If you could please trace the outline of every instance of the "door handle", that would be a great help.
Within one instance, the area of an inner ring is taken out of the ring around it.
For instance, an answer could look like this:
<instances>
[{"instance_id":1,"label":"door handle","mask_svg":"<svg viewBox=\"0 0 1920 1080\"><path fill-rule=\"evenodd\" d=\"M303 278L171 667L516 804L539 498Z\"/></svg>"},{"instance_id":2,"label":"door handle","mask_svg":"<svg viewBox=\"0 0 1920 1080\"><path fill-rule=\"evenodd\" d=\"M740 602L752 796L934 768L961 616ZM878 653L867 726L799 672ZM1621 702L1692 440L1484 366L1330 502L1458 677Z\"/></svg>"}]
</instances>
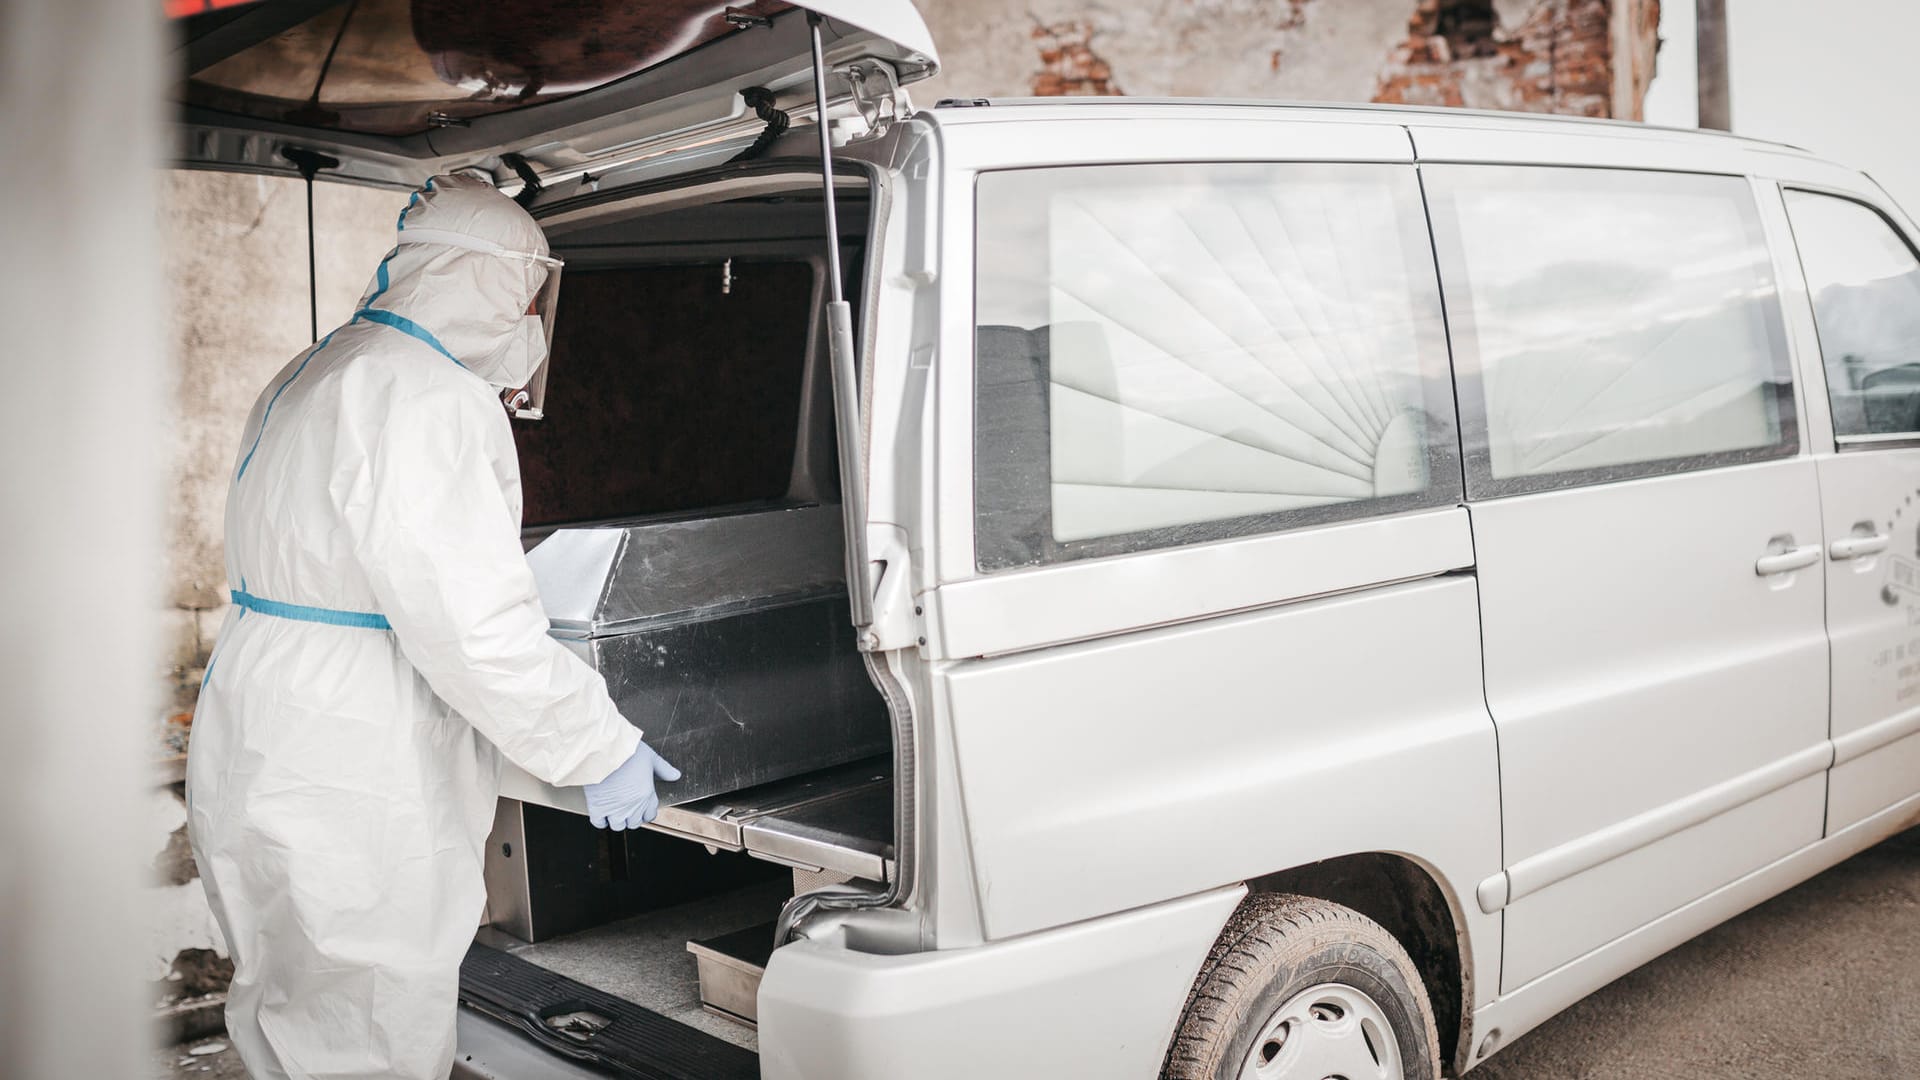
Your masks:
<instances>
[{"instance_id":1,"label":"door handle","mask_svg":"<svg viewBox=\"0 0 1920 1080\"><path fill-rule=\"evenodd\" d=\"M1879 554L1889 547L1890 538L1884 534L1870 534L1849 536L1833 541L1829 546L1829 556L1835 560L1849 560Z\"/></svg>"},{"instance_id":2,"label":"door handle","mask_svg":"<svg viewBox=\"0 0 1920 1080\"><path fill-rule=\"evenodd\" d=\"M1816 545L1797 547L1760 557L1755 563L1755 571L1758 575L1765 576L1787 573L1811 566L1818 562L1822 552L1820 547Z\"/></svg>"}]
</instances>

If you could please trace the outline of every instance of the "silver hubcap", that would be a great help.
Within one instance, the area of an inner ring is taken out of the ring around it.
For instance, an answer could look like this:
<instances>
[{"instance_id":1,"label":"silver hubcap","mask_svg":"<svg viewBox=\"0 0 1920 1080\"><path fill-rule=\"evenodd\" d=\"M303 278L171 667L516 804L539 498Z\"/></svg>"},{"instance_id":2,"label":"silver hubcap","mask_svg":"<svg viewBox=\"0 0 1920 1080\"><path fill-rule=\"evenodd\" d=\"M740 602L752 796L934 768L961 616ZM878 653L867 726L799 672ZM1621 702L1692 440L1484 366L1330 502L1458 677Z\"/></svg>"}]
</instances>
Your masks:
<instances>
[{"instance_id":1,"label":"silver hubcap","mask_svg":"<svg viewBox=\"0 0 1920 1080\"><path fill-rule=\"evenodd\" d=\"M1332 983L1315 986L1292 997L1267 1019L1239 1074L1240 1080L1403 1080L1404 1074L1397 1041L1384 1012L1369 996L1353 987Z\"/></svg>"}]
</instances>

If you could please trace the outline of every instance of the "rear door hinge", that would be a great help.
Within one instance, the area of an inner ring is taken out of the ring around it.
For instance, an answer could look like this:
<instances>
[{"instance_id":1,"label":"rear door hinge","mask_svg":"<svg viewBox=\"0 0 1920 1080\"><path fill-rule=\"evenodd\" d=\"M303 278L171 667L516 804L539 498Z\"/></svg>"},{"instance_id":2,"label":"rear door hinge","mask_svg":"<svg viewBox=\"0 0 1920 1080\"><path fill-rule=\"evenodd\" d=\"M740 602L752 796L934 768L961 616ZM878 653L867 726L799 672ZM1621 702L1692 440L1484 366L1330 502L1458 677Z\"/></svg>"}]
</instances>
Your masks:
<instances>
[{"instance_id":1,"label":"rear door hinge","mask_svg":"<svg viewBox=\"0 0 1920 1080\"><path fill-rule=\"evenodd\" d=\"M863 58L835 68L835 73L841 76L848 86L862 122L862 129L849 132L845 141L851 142L883 136L894 123L908 115L908 101L891 64L872 58Z\"/></svg>"}]
</instances>

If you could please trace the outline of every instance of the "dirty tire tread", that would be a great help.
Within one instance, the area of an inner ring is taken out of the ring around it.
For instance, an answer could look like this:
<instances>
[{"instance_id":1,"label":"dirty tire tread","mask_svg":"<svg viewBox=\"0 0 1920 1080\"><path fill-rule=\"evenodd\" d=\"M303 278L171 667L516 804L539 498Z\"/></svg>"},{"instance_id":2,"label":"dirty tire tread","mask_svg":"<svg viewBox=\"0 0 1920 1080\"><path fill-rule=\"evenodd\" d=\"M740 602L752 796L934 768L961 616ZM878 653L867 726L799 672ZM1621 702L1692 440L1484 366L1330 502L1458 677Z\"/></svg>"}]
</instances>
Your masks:
<instances>
[{"instance_id":1,"label":"dirty tire tread","mask_svg":"<svg viewBox=\"0 0 1920 1080\"><path fill-rule=\"evenodd\" d=\"M1296 972L1300 963L1330 944L1357 943L1378 954L1406 992L1394 994L1396 1002L1377 1002L1391 1013L1397 1006L1417 1020L1419 1052L1406 1062L1407 1080L1439 1080L1437 1031L1429 997L1416 968L1402 946L1382 926L1348 908L1322 900L1286 894L1258 893L1248 896L1225 925L1196 976L1162 1072L1163 1080L1218 1080L1238 1074L1234 1043L1249 1025L1261 1025L1270 1012L1253 1015L1249 1011L1266 994L1275 975ZM1281 1000L1314 984L1282 987Z\"/></svg>"}]
</instances>

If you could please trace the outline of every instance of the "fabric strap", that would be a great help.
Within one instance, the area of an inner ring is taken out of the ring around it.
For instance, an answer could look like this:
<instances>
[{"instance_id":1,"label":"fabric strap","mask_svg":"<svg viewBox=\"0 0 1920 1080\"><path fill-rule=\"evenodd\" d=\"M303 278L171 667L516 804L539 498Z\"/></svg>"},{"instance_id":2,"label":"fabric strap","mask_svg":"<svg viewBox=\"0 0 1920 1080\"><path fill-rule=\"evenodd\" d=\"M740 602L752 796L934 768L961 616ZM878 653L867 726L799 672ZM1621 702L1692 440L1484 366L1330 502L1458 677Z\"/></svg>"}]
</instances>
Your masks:
<instances>
[{"instance_id":1,"label":"fabric strap","mask_svg":"<svg viewBox=\"0 0 1920 1080\"><path fill-rule=\"evenodd\" d=\"M390 622L383 615L286 603L262 598L242 590L229 590L232 602L248 611L279 618L330 625L383 630L392 630Z\"/></svg>"}]
</instances>

